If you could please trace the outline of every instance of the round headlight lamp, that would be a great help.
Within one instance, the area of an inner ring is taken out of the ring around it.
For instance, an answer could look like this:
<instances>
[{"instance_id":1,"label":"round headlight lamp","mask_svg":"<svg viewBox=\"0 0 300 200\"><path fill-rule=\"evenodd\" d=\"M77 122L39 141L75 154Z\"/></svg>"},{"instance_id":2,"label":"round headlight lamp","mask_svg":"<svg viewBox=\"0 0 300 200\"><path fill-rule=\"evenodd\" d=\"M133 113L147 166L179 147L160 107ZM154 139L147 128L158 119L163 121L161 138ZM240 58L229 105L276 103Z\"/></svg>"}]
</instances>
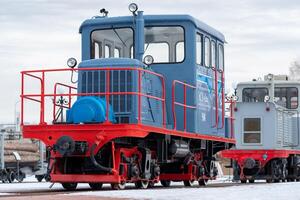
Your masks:
<instances>
[{"instance_id":1,"label":"round headlight lamp","mask_svg":"<svg viewBox=\"0 0 300 200\"><path fill-rule=\"evenodd\" d=\"M77 64L77 60L74 58L70 58L67 60L67 64L70 68L74 68Z\"/></svg>"},{"instance_id":2,"label":"round headlight lamp","mask_svg":"<svg viewBox=\"0 0 300 200\"><path fill-rule=\"evenodd\" d=\"M153 64L154 60L154 59L151 55L147 55L143 58L145 59L143 60L146 65L150 65Z\"/></svg>"},{"instance_id":3,"label":"round headlight lamp","mask_svg":"<svg viewBox=\"0 0 300 200\"><path fill-rule=\"evenodd\" d=\"M130 4L129 4L128 8L130 12L135 13L138 9L138 8L137 4L133 3L132 3Z\"/></svg>"}]
</instances>

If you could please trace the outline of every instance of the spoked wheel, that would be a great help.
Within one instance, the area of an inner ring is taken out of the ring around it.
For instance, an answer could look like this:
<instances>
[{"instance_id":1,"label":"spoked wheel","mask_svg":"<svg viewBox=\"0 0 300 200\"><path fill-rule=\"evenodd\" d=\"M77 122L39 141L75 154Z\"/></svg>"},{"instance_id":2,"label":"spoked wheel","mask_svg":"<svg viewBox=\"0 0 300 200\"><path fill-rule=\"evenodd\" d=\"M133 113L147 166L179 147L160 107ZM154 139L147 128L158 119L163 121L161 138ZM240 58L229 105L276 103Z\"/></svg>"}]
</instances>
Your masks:
<instances>
[{"instance_id":1,"label":"spoked wheel","mask_svg":"<svg viewBox=\"0 0 300 200\"><path fill-rule=\"evenodd\" d=\"M246 184L247 182L247 180L246 179L242 179L241 182L241 183Z\"/></svg>"},{"instance_id":2,"label":"spoked wheel","mask_svg":"<svg viewBox=\"0 0 300 200\"><path fill-rule=\"evenodd\" d=\"M187 181L183 181L184 185L184 186L189 187L191 187L193 184L194 180L191 180Z\"/></svg>"},{"instance_id":3,"label":"spoked wheel","mask_svg":"<svg viewBox=\"0 0 300 200\"><path fill-rule=\"evenodd\" d=\"M275 180L268 178L270 179L266 179L266 182L269 183L273 183L274 181Z\"/></svg>"},{"instance_id":4,"label":"spoked wheel","mask_svg":"<svg viewBox=\"0 0 300 200\"><path fill-rule=\"evenodd\" d=\"M66 190L71 191L75 190L77 187L77 183L61 183L63 188Z\"/></svg>"},{"instance_id":5,"label":"spoked wheel","mask_svg":"<svg viewBox=\"0 0 300 200\"><path fill-rule=\"evenodd\" d=\"M155 182L151 181L149 181L148 188L153 188L155 184Z\"/></svg>"},{"instance_id":6,"label":"spoked wheel","mask_svg":"<svg viewBox=\"0 0 300 200\"><path fill-rule=\"evenodd\" d=\"M208 179L200 179L198 182L199 186L206 186L208 182Z\"/></svg>"},{"instance_id":7,"label":"spoked wheel","mask_svg":"<svg viewBox=\"0 0 300 200\"><path fill-rule=\"evenodd\" d=\"M8 175L8 179L9 183L11 183L15 180L15 176L16 176L14 172L12 171L10 171Z\"/></svg>"},{"instance_id":8,"label":"spoked wheel","mask_svg":"<svg viewBox=\"0 0 300 200\"><path fill-rule=\"evenodd\" d=\"M171 181L166 180L162 180L160 181L163 187L170 187L171 183Z\"/></svg>"},{"instance_id":9,"label":"spoked wheel","mask_svg":"<svg viewBox=\"0 0 300 200\"><path fill-rule=\"evenodd\" d=\"M135 182L135 184L136 188L140 189L144 189L148 188L149 184L149 181L147 180L143 180Z\"/></svg>"},{"instance_id":10,"label":"spoked wheel","mask_svg":"<svg viewBox=\"0 0 300 200\"><path fill-rule=\"evenodd\" d=\"M101 183L89 183L90 188L93 190L100 190L101 189L103 184Z\"/></svg>"},{"instance_id":11,"label":"spoked wheel","mask_svg":"<svg viewBox=\"0 0 300 200\"><path fill-rule=\"evenodd\" d=\"M127 182L123 181L120 183L112 183L111 185L112 189L117 190L121 190L125 189L126 185L126 183Z\"/></svg>"}]
</instances>

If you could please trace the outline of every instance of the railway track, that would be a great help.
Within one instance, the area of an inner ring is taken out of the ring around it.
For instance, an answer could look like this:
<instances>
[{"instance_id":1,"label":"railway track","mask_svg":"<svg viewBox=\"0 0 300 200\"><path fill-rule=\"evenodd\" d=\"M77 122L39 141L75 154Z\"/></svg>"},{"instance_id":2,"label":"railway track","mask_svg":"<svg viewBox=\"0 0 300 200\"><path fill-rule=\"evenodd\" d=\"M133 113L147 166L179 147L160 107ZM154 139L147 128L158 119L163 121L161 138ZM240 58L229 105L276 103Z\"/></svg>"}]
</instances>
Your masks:
<instances>
[{"instance_id":1,"label":"railway track","mask_svg":"<svg viewBox=\"0 0 300 200\"><path fill-rule=\"evenodd\" d=\"M18 197L34 197L41 196L39 197L48 196L59 195L74 194L78 193L79 194L83 192L98 192L113 191L109 185L104 185L104 187L100 190L91 190L88 186L84 187L80 187L75 191L67 191L63 189L58 188L36 189L25 189L27 184L30 186L30 183L22 183L24 186L24 188L13 190L8 191L10 192L4 192L4 190L2 195L0 195L0 199L4 199ZM182 185L177 184L169 187L164 187L160 185L154 186L156 187L145 189L148 190L166 190L164 191L169 190L196 188L202 189L209 188L216 188L238 186L245 186L245 184L236 183L232 182L225 182L221 183L211 183L206 186L199 186L195 185L190 187L186 187ZM134 185L129 184L127 188L126 186L125 192L126 190L128 191L137 190L134 186ZM246 185L252 185L265 184L267 183L261 182L256 182L258 183L248 184ZM1 184L0 187L1 189ZM123 191L125 190L120 190Z\"/></svg>"}]
</instances>

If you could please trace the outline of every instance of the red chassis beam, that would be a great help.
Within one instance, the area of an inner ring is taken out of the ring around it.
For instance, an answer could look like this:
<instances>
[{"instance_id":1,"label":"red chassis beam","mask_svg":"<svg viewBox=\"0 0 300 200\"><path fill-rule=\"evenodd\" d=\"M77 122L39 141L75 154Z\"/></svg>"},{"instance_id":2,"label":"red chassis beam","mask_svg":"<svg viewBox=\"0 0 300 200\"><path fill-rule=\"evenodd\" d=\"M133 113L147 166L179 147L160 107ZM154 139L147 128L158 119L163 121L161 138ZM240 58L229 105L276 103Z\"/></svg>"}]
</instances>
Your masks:
<instances>
[{"instance_id":1,"label":"red chassis beam","mask_svg":"<svg viewBox=\"0 0 300 200\"><path fill-rule=\"evenodd\" d=\"M267 162L275 158L287 158L291 155L296 155L294 154L300 155L300 150L274 150L265 149L261 150L224 150L219 153L221 153L221 157L225 158L229 158L234 160L238 162L238 164L242 167L244 164L245 159L250 158L254 159L255 160L260 161L262 167L264 167Z\"/></svg>"},{"instance_id":2,"label":"red chassis beam","mask_svg":"<svg viewBox=\"0 0 300 200\"><path fill-rule=\"evenodd\" d=\"M109 141L116 138L123 137L137 137L142 138L147 136L150 132L163 134L189 138L229 143L235 144L235 139L208 135L203 134L199 134L174 130L164 128L160 127L155 127L146 125L138 124L113 124L108 123L104 124L82 124L78 125L74 124L66 124L44 125L23 125L22 128L23 136L26 138L33 138L41 140L47 145L53 145L61 136L66 135L70 136L75 140L79 140L96 141L102 144L104 140Z\"/></svg>"},{"instance_id":3,"label":"red chassis beam","mask_svg":"<svg viewBox=\"0 0 300 200\"><path fill-rule=\"evenodd\" d=\"M116 138L127 137L145 138L151 132L190 138L230 143L234 144L236 140L232 139L201 134L191 133L167 129L166 128L156 127L138 124L110 124L106 123L104 124L83 124L79 125L71 124L39 125L23 125L22 128L24 138L35 138L44 142L48 146L54 145L58 139L64 135L68 135L76 141L87 141L90 145L95 143L98 145L94 152L99 150L103 145ZM123 176L113 171L113 174L93 175L67 174L51 173L51 182L83 182L88 183L92 182L115 183L120 183L124 178ZM185 174L180 176L181 180L189 180L192 178L191 174ZM178 175L164 176L162 173L162 179L173 179ZM60 157L60 154L55 154L55 157ZM89 156L89 152L87 152L85 156Z\"/></svg>"}]
</instances>

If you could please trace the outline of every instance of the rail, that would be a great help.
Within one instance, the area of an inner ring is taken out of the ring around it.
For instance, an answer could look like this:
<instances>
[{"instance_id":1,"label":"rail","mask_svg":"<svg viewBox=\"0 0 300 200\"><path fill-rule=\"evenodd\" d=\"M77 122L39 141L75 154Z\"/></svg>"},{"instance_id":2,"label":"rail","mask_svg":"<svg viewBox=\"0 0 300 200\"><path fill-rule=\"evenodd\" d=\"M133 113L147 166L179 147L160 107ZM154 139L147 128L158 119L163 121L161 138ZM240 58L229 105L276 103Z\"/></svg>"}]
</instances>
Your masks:
<instances>
[{"instance_id":1,"label":"rail","mask_svg":"<svg viewBox=\"0 0 300 200\"><path fill-rule=\"evenodd\" d=\"M141 117L142 107L141 98L145 97L156 100L161 102L162 106L162 121L163 127L166 127L166 106L165 81L164 77L160 74L145 69L139 68L126 67L118 68L103 67L99 68L81 68L73 69L69 68L65 69L52 69L40 70L22 71L21 74L22 78L21 83L21 125L24 125L24 99L40 103L40 116L39 125L46 124L45 119L45 97L53 97L53 116L55 121L55 107L59 106L61 105L56 105L56 101L55 101L57 97L68 97L69 99L67 108L71 108L71 97L76 96L105 96L106 106L106 123L110 123L108 115L109 115L109 108L110 110L109 101L110 97L114 95L134 95L138 96L138 124L140 124L142 120ZM105 92L74 93L71 92L77 88L66 84L60 83L55 83L53 93L45 93L45 78L46 74L50 73L59 72L73 72L77 71L105 71L106 75L106 86ZM115 92L111 91L110 74L113 71L137 71L138 75L138 86L137 91L127 92ZM160 97L151 95L147 93L142 92L142 73L154 75L160 79L162 84L161 89L162 93ZM25 93L25 77L29 77L40 80L40 93L36 94L29 94ZM68 94L57 94L57 87L59 86L67 87L69 90Z\"/></svg>"},{"instance_id":2,"label":"rail","mask_svg":"<svg viewBox=\"0 0 300 200\"><path fill-rule=\"evenodd\" d=\"M179 106L183 107L184 111L184 131L186 131L187 124L186 119L187 112L187 108L194 109L196 109L196 106L188 105L187 104L187 97L186 92L187 94L187 88L196 89L196 87L192 85L176 80L174 80L172 86L172 111L173 117L174 131L177 127L177 123L176 114L175 108L176 110L176 105ZM176 85L178 85L179 84L183 86L183 92L184 96L183 99L183 103L177 102L175 98L176 98L176 94L175 93L176 89Z\"/></svg>"}]
</instances>

